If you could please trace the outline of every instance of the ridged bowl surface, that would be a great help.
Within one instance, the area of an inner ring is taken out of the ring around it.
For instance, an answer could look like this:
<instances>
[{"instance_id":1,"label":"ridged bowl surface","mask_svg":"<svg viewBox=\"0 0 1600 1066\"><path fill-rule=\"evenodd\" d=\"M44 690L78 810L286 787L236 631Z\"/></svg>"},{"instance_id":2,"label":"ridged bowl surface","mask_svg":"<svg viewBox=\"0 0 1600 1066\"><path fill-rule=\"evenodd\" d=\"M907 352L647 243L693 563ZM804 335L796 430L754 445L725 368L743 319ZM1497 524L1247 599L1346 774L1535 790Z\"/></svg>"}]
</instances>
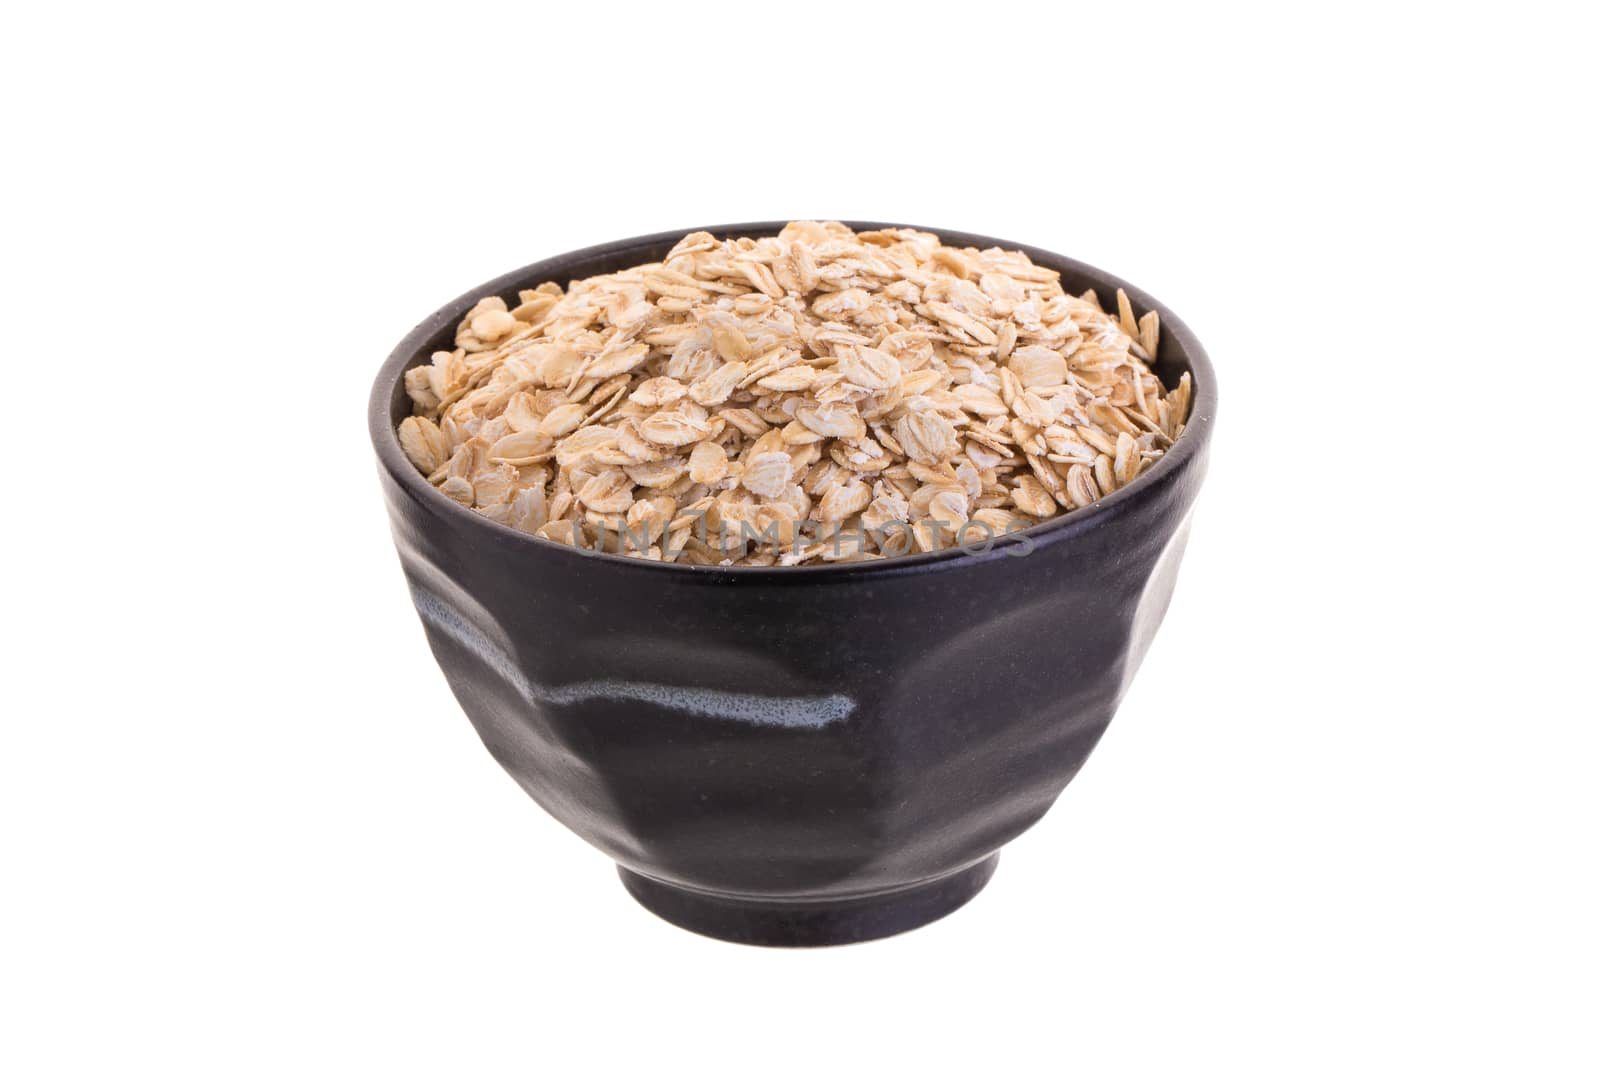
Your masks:
<instances>
[{"instance_id":1,"label":"ridged bowl surface","mask_svg":"<svg viewBox=\"0 0 1600 1066\"><path fill-rule=\"evenodd\" d=\"M1216 403L1214 373L1199 343L1176 316L1139 290L1082 263L1010 241L916 226L956 245L1022 247L1037 262L1061 271L1068 292L1094 288L1109 307L1120 285L1140 312L1158 309L1163 327L1157 372L1171 387L1185 369L1194 376L1193 411L1183 438L1131 485L1094 505L1035 528L1021 545L866 563L786 569L690 567L584 552L519 534L455 504L424 481L399 450L394 427L409 411L402 374L451 342L456 321L479 299L659 260L687 230L641 237L573 252L514 271L450 302L408 334L381 369L371 398L371 431L400 560L431 647L460 703L495 759L542 807L621 866L630 892L665 918L712 935L755 943L832 943L884 935L940 917L983 887L999 848L1040 818L1076 773L1106 728L1167 608L1205 468ZM720 235L769 236L781 222L705 227Z\"/></svg>"}]
</instances>

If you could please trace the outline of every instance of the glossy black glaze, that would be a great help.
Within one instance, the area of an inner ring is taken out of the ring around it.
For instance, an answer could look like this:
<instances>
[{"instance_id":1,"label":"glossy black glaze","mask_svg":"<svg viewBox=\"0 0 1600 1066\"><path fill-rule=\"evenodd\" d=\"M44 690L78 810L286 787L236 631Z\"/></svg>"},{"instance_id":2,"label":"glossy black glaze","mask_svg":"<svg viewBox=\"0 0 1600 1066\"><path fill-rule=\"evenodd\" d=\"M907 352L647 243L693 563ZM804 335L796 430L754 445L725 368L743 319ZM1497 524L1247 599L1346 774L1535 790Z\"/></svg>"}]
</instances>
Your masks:
<instances>
[{"instance_id":1,"label":"glossy black glaze","mask_svg":"<svg viewBox=\"0 0 1600 1066\"><path fill-rule=\"evenodd\" d=\"M1129 487L1092 506L1030 530L1027 555L1017 547L798 569L710 568L639 561L571 549L506 529L454 503L427 484L400 452L393 428L408 412L402 373L450 343L456 321L479 298L660 259L686 230L597 246L522 268L451 301L406 336L380 372L371 399L370 426L399 555L432 648L461 704L494 757L542 807L617 862L634 897L667 920L709 935L756 944L834 944L892 934L938 918L964 903L986 883L998 849L1042 816L1098 742L1156 630L1170 597L1205 465L1216 405L1215 375L1198 342L1173 313L1126 283L1070 259L1001 239L931 230L953 245L1021 247L1062 274L1069 292L1094 287L1109 307L1120 284L1138 312L1159 309L1163 335L1158 373L1171 385L1186 368L1194 374L1194 411L1182 440ZM720 235L772 235L781 223L706 227Z\"/></svg>"}]
</instances>

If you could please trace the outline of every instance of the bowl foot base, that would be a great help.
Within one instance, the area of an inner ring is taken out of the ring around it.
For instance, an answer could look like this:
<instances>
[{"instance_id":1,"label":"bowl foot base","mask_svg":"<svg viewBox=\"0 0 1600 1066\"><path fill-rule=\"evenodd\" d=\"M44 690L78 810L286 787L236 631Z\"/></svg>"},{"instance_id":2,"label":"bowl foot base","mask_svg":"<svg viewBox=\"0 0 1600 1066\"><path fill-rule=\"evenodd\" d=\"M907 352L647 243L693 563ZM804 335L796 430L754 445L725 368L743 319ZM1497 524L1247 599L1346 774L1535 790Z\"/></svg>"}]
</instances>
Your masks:
<instances>
[{"instance_id":1,"label":"bowl foot base","mask_svg":"<svg viewBox=\"0 0 1600 1066\"><path fill-rule=\"evenodd\" d=\"M835 945L886 937L922 926L948 915L972 899L989 881L998 863L998 852L971 867L936 880L863 898L788 903L716 895L674 886L619 867L622 882L635 899L654 914L679 927L714 938L753 945L799 947Z\"/></svg>"}]
</instances>

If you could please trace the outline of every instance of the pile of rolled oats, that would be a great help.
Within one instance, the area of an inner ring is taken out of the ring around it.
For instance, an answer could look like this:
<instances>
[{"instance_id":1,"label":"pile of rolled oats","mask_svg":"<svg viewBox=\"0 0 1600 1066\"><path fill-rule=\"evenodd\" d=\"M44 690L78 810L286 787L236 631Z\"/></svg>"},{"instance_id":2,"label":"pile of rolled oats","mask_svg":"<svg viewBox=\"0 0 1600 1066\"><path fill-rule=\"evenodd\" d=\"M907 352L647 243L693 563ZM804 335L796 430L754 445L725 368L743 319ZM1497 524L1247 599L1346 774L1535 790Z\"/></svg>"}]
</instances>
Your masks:
<instances>
[{"instance_id":1,"label":"pile of rolled oats","mask_svg":"<svg viewBox=\"0 0 1600 1066\"><path fill-rule=\"evenodd\" d=\"M720 240L705 231L689 234L659 263L521 292L515 310L498 297L481 300L457 327L455 346L405 375L415 412L397 431L406 455L445 495L504 525L564 544L695 564L789 565L873 559L960 546L973 550L1063 511L1086 507L1134 479L1182 433L1191 391L1187 373L1170 393L1150 370L1160 334L1155 311L1137 319L1120 289L1115 314L1103 310L1094 292L1068 296L1055 273L1017 251L946 247L934 235L906 229L855 233L839 223L794 222L773 238Z\"/></svg>"}]
</instances>

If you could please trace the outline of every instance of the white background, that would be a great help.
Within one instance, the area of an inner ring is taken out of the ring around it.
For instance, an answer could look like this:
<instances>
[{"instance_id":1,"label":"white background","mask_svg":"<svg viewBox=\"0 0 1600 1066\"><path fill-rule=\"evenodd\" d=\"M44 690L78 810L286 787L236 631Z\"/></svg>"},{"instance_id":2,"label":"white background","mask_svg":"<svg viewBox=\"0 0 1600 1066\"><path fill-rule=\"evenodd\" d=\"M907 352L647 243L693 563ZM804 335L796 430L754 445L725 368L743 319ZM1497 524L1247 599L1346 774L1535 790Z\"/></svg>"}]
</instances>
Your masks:
<instances>
[{"instance_id":1,"label":"white background","mask_svg":"<svg viewBox=\"0 0 1600 1066\"><path fill-rule=\"evenodd\" d=\"M1007 5L536 5L501 6L37 6L7 15L3 39L7 453L0 1054L7 1062L678 1062L1068 1061L1094 1063L1595 1062L1597 1035L1594 437L1596 244L1592 33L1543 5L1012 8ZM890 941L806 953L734 947L674 930L629 901L608 862L538 810L485 754L430 658L390 544L363 418L372 373L410 325L456 294L517 265L599 241L675 227L782 216L884 219L962 229L1052 248L1126 276L1176 309L1210 348L1223 393L1210 478L1167 624L1101 747L1046 820L1009 847L989 889L950 919Z\"/></svg>"}]
</instances>

